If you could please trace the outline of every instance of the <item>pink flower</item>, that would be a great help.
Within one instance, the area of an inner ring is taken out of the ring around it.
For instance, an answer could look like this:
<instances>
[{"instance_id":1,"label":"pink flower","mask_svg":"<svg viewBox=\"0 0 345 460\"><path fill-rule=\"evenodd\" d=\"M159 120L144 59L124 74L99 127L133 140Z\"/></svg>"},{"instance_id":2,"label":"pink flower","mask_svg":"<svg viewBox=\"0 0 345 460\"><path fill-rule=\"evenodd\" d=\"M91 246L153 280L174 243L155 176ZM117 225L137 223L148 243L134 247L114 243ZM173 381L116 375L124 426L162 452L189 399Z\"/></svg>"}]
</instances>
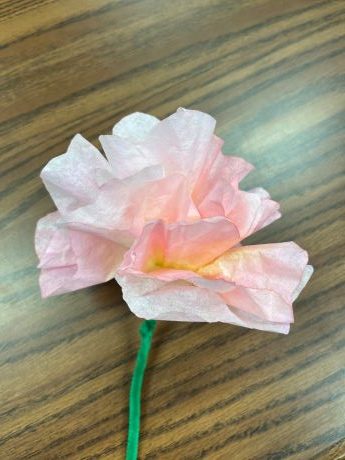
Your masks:
<instances>
[{"instance_id":1,"label":"pink flower","mask_svg":"<svg viewBox=\"0 0 345 460\"><path fill-rule=\"evenodd\" d=\"M210 303L209 315L186 312L179 314L168 308L157 316L173 319L225 320L225 316L217 315L213 301L221 299L232 318L236 311L237 321L227 318L227 322L261 324L263 319L254 308L254 301L243 286L229 289L228 300L218 292L216 286L237 282L224 277L219 267L223 266L222 257L227 257L228 265L234 264L234 254L244 255L245 248L231 249L232 258L228 261L228 251L244 238L280 217L279 205L271 200L268 193L260 188L247 192L239 189L239 182L253 167L241 158L222 155L222 140L214 135L215 121L211 116L197 111L180 109L175 114L161 121L149 115L137 113L125 117L114 127L112 135L99 137L107 158L80 135L74 137L66 153L51 160L43 170L41 176L57 207L57 212L50 214L38 222L36 234L36 248L41 267L40 283L42 295L47 296L74 290L106 281L116 276L124 290L126 299L133 311L139 311L130 299L136 297L140 283L165 282L165 289L178 282L189 286L184 292L202 292L205 297L202 304ZM163 265L169 274L174 267L174 279L160 280L162 274L150 269L150 260L157 260L151 254L139 271L127 262L135 251L143 257L143 249L148 243L156 245L152 234L164 240L163 235L172 233L181 245L193 247L196 265L185 264L179 253L174 252L171 261L166 253L172 250L167 242L161 246ZM148 309L146 314L141 310L141 316L150 317L149 298L145 293L141 298ZM218 273L215 264L211 275L210 254L219 261ZM212 244L206 244L204 236L211 227L214 234L207 237ZM239 310L241 315L253 315L258 317L239 320ZM292 320L291 315L284 317L284 327ZM200 233L201 243L195 244L196 233ZM192 278L179 278L187 271ZM272 316L271 323L283 323ZM278 329L271 325L264 324L263 328ZM198 285L207 282L207 288ZM221 234L224 241L218 241ZM176 297L176 290L170 301ZM242 301L247 304L241 308Z\"/></svg>"}]
</instances>

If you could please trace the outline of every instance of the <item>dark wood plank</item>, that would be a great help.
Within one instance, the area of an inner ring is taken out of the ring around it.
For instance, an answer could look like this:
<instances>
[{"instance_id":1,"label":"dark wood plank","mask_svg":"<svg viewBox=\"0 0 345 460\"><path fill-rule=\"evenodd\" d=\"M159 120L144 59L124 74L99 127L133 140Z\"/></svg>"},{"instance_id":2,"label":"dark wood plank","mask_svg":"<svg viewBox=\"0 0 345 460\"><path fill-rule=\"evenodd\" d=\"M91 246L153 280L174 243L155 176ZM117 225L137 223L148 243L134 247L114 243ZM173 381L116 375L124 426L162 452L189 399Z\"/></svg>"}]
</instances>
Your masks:
<instances>
[{"instance_id":1,"label":"dark wood plank","mask_svg":"<svg viewBox=\"0 0 345 460\"><path fill-rule=\"evenodd\" d=\"M1 0L0 5L1 68L0 159L1 238L0 383L0 459L124 459L129 383L138 344L137 331L139 320L130 313L115 282L42 301L38 290L33 238L36 220L54 208L37 175L49 159L63 152L72 136L79 131L97 145L97 136L110 131L113 124L130 111L146 111L162 118L182 106L207 111L218 119L217 133L225 139L226 152L243 156L257 166L244 185L266 187L282 205L283 218L249 239L250 244L294 240L309 251L316 273L295 306L296 323L287 337L219 324L160 323L155 337L143 397L143 429L140 458L151 459L334 459L344 458L345 419L344 392L344 188L344 129L345 119L344 72L345 3L340 0L241 0L139 1L89 0Z\"/></svg>"}]
</instances>

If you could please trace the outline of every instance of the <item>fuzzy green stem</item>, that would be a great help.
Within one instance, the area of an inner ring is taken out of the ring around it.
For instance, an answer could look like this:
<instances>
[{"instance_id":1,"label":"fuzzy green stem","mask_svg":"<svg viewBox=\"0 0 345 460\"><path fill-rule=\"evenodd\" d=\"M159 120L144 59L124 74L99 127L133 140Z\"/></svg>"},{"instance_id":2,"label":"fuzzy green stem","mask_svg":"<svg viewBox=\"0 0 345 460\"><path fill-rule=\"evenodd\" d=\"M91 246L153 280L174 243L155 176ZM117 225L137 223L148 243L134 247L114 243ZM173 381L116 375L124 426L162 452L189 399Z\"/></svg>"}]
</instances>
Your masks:
<instances>
[{"instance_id":1,"label":"fuzzy green stem","mask_svg":"<svg viewBox=\"0 0 345 460\"><path fill-rule=\"evenodd\" d=\"M156 320L144 320L140 327L140 333L141 341L138 353L135 367L131 382L129 402L129 415L128 436L127 443L126 460L137 460L138 456L139 441L140 435L141 394L142 386L145 371L151 346L152 337L156 327Z\"/></svg>"}]
</instances>

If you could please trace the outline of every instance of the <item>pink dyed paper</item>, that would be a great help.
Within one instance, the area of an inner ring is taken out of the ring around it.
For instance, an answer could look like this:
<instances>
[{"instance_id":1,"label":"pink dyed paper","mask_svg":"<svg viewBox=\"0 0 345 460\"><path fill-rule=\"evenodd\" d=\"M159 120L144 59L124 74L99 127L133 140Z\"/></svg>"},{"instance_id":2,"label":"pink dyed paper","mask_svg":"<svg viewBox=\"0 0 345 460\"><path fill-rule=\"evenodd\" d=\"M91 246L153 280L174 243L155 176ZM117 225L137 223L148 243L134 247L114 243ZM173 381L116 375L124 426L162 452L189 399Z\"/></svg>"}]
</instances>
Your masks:
<instances>
[{"instance_id":1,"label":"pink dyed paper","mask_svg":"<svg viewBox=\"0 0 345 460\"><path fill-rule=\"evenodd\" d=\"M293 320L292 303L311 275L312 269L307 264L307 253L293 243L238 247L241 240L280 217L279 206L262 187L245 192L239 189L239 181L253 169L244 159L222 155L222 140L214 135L215 121L211 116L197 111L180 109L175 114L161 121L149 115L136 113L123 118L113 129L113 134L99 137L107 158L80 135L75 136L65 154L51 160L40 174L58 209L38 222L36 234L36 248L40 261L40 283L42 296L54 295L103 282L115 277L122 287L125 299L133 312L142 318L193 321L223 321L248 327L287 333Z\"/></svg>"}]
</instances>

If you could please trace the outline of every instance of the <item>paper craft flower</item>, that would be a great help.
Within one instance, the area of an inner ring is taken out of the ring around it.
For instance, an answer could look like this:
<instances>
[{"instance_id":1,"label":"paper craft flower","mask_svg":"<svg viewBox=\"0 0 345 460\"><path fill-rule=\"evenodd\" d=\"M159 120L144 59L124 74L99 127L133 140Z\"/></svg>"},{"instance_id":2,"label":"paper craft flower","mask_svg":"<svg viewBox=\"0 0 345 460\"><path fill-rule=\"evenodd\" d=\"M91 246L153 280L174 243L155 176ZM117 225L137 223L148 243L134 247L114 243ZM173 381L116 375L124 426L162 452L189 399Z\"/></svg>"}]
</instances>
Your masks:
<instances>
[{"instance_id":1,"label":"paper craft flower","mask_svg":"<svg viewBox=\"0 0 345 460\"><path fill-rule=\"evenodd\" d=\"M280 217L279 206L263 188L246 191L238 189L241 180L253 167L241 158L222 154L222 140L214 135L215 121L211 116L197 111L180 109L175 114L161 121L149 115L137 113L125 117L114 127L112 135L99 137L107 158L80 135L75 136L65 154L51 160L43 170L41 176L57 207L57 211L38 221L36 236L36 248L39 259L41 293L44 297L74 290L106 281L115 277L123 288L124 297L132 311L142 318L196 321L222 321L259 329L287 332L293 319L292 302L312 274L312 269L307 264L307 253L293 243L286 243L241 247L239 241Z\"/></svg>"}]
</instances>

